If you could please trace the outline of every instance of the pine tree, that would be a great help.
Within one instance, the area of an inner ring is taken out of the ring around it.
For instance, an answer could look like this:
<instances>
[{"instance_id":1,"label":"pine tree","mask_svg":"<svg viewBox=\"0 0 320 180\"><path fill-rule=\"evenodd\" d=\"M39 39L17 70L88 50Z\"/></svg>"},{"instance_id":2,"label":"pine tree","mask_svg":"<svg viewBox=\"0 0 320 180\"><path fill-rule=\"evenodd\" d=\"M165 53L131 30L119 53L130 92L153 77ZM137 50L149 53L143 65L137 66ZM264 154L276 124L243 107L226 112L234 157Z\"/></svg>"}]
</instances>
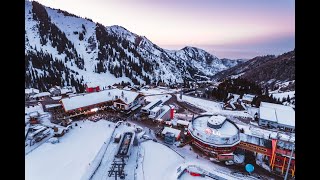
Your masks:
<instances>
[{"instance_id":1,"label":"pine tree","mask_svg":"<svg viewBox=\"0 0 320 180\"><path fill-rule=\"evenodd\" d=\"M290 96L288 94L286 101L290 103Z\"/></svg>"},{"instance_id":2,"label":"pine tree","mask_svg":"<svg viewBox=\"0 0 320 180\"><path fill-rule=\"evenodd\" d=\"M286 99L284 96L282 99L282 103L283 103L287 100Z\"/></svg>"},{"instance_id":3,"label":"pine tree","mask_svg":"<svg viewBox=\"0 0 320 180\"><path fill-rule=\"evenodd\" d=\"M265 95L268 96L269 96L269 93L267 85L265 88Z\"/></svg>"}]
</instances>

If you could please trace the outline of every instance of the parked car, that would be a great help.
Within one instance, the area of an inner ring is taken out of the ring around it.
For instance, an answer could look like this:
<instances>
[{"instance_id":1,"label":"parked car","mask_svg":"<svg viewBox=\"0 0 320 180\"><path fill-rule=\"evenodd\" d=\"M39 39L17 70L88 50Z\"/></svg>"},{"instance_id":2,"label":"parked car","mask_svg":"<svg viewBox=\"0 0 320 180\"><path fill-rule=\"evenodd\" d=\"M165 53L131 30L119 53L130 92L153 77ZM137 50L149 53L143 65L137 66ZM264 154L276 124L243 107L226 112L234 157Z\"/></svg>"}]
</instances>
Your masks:
<instances>
[{"instance_id":1,"label":"parked car","mask_svg":"<svg viewBox=\"0 0 320 180\"><path fill-rule=\"evenodd\" d=\"M234 161L233 160L232 160L225 161L225 164L228 165L233 165L234 163Z\"/></svg>"}]
</instances>

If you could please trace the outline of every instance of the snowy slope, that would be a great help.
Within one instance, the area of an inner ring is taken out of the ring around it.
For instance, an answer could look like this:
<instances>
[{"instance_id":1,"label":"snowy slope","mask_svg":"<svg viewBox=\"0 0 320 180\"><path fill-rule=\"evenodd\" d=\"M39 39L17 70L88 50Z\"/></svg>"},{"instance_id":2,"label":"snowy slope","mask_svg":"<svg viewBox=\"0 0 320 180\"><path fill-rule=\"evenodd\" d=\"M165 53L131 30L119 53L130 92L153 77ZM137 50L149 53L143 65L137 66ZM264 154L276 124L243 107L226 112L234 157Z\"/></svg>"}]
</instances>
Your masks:
<instances>
[{"instance_id":1,"label":"snowy slope","mask_svg":"<svg viewBox=\"0 0 320 180\"><path fill-rule=\"evenodd\" d=\"M30 153L25 158L25 178L28 180L51 180L49 179L56 180L58 179L63 180L79 180L86 171L88 166L94 159L104 142L110 137L112 132L111 128L107 129L110 122L102 120L97 122L86 121L84 122L77 122L79 126L74 126L69 132L59 139L60 142L56 144L45 143Z\"/></svg>"},{"instance_id":2,"label":"snowy slope","mask_svg":"<svg viewBox=\"0 0 320 180\"><path fill-rule=\"evenodd\" d=\"M52 80L59 85L73 84L79 92L84 88L80 86L89 82L93 82L103 86L113 85L115 83L128 82L132 84L148 84L162 82L168 84L178 82L182 82L184 78L194 78L199 76L209 77L218 72L241 63L241 61L225 60L221 60L203 50L193 47L186 47L180 50L176 51L165 50L154 44L145 37L135 34L120 26L114 26L106 27L100 24L87 19L76 16L62 10L45 7L34 1L25 1L25 44L26 66L26 87L36 86L41 90L49 87L53 85Z\"/></svg>"},{"instance_id":3,"label":"snowy slope","mask_svg":"<svg viewBox=\"0 0 320 180\"><path fill-rule=\"evenodd\" d=\"M144 170L143 174L144 178L138 178L140 179L161 180L165 179L169 179L168 176L172 175L170 174L175 174L176 168L180 166L179 165L183 163L183 158L167 147L163 145L158 143L154 143L153 141L148 141L141 144L141 145L144 150L143 159L143 164L142 166Z\"/></svg>"},{"instance_id":4,"label":"snowy slope","mask_svg":"<svg viewBox=\"0 0 320 180\"><path fill-rule=\"evenodd\" d=\"M211 76L223 70L227 69L227 66L223 64L223 62L215 56L210 54L207 52L201 49L187 46L180 50L176 51L167 51L173 58L178 59L185 62L187 64L186 65L190 66L199 71L205 75L207 75Z\"/></svg>"},{"instance_id":5,"label":"snowy slope","mask_svg":"<svg viewBox=\"0 0 320 180\"><path fill-rule=\"evenodd\" d=\"M289 92L276 93L272 93L272 96L276 98L280 98L282 101L283 98L287 98L289 96L291 98L295 97L295 91L287 91Z\"/></svg>"},{"instance_id":6,"label":"snowy slope","mask_svg":"<svg viewBox=\"0 0 320 180\"><path fill-rule=\"evenodd\" d=\"M225 70L219 72L214 75L212 79L218 80L225 79L229 77L240 77L256 83L263 86L268 86L269 89L275 90L280 88L281 91L293 91L295 88L295 50L281 54L277 56L271 55L263 56L259 56L244 62L240 64Z\"/></svg>"}]
</instances>

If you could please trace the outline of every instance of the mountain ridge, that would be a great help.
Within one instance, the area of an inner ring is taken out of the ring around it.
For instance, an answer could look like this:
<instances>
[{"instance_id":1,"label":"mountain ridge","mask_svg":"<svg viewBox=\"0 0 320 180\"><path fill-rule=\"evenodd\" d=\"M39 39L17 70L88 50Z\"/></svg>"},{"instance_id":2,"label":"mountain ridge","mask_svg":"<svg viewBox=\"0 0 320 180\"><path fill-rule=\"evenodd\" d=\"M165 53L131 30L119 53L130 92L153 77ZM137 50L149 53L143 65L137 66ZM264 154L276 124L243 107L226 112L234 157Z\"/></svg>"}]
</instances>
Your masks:
<instances>
[{"instance_id":1,"label":"mountain ridge","mask_svg":"<svg viewBox=\"0 0 320 180\"><path fill-rule=\"evenodd\" d=\"M82 18L62 10L46 7L35 1L25 1L25 37L26 87L48 88L53 85L70 85L72 80L74 86L79 86L76 90L81 91L86 83L93 82L100 84L103 87L117 83L128 82L132 84L153 84L161 82L168 84L173 84L179 82L183 82L184 78L195 79L199 79L199 77L207 77L208 79L216 73L241 63L243 61L222 60L200 48L188 46L176 51L164 49L153 43L144 36L138 35L129 31L124 27L118 25L106 26L87 18Z\"/></svg>"},{"instance_id":2,"label":"mountain ridge","mask_svg":"<svg viewBox=\"0 0 320 180\"><path fill-rule=\"evenodd\" d=\"M240 77L255 82L272 90L281 89L282 91L291 90L295 90L295 50L281 54L277 56L272 55L260 56L254 58L226 70L224 70L214 75L213 78L217 81L228 78L236 77Z\"/></svg>"}]
</instances>

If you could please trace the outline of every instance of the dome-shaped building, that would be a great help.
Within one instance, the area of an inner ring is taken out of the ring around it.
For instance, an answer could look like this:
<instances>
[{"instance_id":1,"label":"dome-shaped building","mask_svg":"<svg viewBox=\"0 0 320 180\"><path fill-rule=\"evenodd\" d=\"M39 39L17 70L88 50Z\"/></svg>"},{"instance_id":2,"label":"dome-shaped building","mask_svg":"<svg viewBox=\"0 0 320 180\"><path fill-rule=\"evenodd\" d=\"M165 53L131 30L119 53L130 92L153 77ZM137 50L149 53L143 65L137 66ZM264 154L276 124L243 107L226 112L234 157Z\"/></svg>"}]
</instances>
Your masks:
<instances>
[{"instance_id":1,"label":"dome-shaped building","mask_svg":"<svg viewBox=\"0 0 320 180\"><path fill-rule=\"evenodd\" d=\"M194 140L190 143L198 148L207 155L212 157L220 161L229 160L233 160L233 151L235 150L235 146L240 142L240 133L239 129L236 124L231 121L225 117L220 115L200 115L192 120L188 127L188 133L191 137Z\"/></svg>"}]
</instances>

